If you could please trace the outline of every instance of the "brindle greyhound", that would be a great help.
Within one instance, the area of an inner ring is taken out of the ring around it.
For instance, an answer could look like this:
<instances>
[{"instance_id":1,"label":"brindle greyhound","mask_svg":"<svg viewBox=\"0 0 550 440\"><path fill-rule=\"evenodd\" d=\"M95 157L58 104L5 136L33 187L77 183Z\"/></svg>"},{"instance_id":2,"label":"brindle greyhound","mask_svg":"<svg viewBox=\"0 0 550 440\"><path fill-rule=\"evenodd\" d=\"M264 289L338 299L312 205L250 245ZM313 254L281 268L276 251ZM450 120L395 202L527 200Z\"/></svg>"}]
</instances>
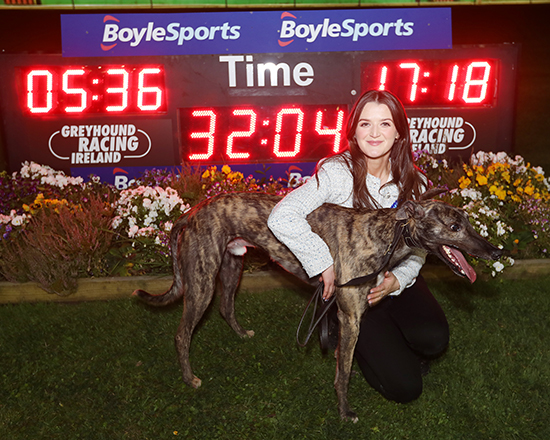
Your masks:
<instances>
[{"instance_id":1,"label":"brindle greyhound","mask_svg":"<svg viewBox=\"0 0 550 440\"><path fill-rule=\"evenodd\" d=\"M243 329L236 319L234 309L234 298L241 276L246 245L261 248L279 265L302 280L317 284L317 279L309 280L299 262L286 246L279 242L267 227L267 220L273 208L280 200L278 196L254 193L234 193L217 196L201 203L177 220L171 232L171 245L174 279L171 288L162 295L152 295L138 289L133 293L150 305L163 306L184 297L183 315L175 337L176 346L185 384L197 388L202 381L193 374L189 359L190 342L195 328L213 298L217 275L222 285L220 312L233 330L241 337L252 336L255 332ZM410 246L418 247L436 255L458 275L467 277L472 283L477 276L459 250L483 259L498 259L503 252L478 235L463 211L440 201L428 200L417 202L407 201L398 209L353 209L325 204L310 214L307 219L312 228L328 245L334 260L336 279L341 283L362 275L379 272L379 277L410 255L413 250ZM375 279L363 285L337 288L335 292L340 327L335 384L340 414L343 419L357 420L357 416L348 406L347 393L353 358L361 317L368 308L367 294L381 279ZM401 222L407 230L405 236L398 236L389 260L384 256L396 234L395 222Z\"/></svg>"}]
</instances>

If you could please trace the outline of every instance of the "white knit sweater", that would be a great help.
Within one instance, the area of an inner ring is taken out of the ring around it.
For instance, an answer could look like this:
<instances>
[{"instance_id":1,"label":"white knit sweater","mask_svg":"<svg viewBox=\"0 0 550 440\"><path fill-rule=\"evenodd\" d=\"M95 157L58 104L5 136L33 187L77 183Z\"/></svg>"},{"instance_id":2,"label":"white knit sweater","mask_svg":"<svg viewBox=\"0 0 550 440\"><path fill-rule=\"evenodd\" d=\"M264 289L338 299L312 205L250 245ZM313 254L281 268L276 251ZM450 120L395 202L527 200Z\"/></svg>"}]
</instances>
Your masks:
<instances>
[{"instance_id":1,"label":"white knit sweater","mask_svg":"<svg viewBox=\"0 0 550 440\"><path fill-rule=\"evenodd\" d=\"M306 219L307 215L326 202L346 207L353 207L353 177L345 164L339 161L332 160L324 163L318 172L319 184L314 176L303 185L290 192L273 210L268 221L268 226L277 238L289 248L301 263L307 274L312 277L320 274L334 263L328 247L322 239L312 231ZM425 260L425 252L416 249L413 255L391 270L396 277L401 287L390 295L397 295L414 283ZM398 187L394 184L390 184L380 189L381 184L379 179L369 174L366 179L369 192L382 208L391 208L398 199Z\"/></svg>"}]
</instances>

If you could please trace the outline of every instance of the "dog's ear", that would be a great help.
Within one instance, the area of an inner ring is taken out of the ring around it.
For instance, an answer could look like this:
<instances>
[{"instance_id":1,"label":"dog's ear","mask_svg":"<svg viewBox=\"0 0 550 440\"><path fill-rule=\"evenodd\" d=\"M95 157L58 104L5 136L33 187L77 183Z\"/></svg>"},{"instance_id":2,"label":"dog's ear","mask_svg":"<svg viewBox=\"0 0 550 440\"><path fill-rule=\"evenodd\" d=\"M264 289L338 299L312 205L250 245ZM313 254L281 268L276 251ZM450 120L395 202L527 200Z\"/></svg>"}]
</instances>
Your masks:
<instances>
[{"instance_id":1,"label":"dog's ear","mask_svg":"<svg viewBox=\"0 0 550 440\"><path fill-rule=\"evenodd\" d=\"M440 194L447 192L448 190L447 188L439 187L434 187L427 190L427 191L420 195L420 196L419 200L422 201L431 199Z\"/></svg>"},{"instance_id":2,"label":"dog's ear","mask_svg":"<svg viewBox=\"0 0 550 440\"><path fill-rule=\"evenodd\" d=\"M413 201L405 201L399 208L396 214L396 220L405 220L414 218L419 219L423 218L425 214L424 208L417 203Z\"/></svg>"}]
</instances>

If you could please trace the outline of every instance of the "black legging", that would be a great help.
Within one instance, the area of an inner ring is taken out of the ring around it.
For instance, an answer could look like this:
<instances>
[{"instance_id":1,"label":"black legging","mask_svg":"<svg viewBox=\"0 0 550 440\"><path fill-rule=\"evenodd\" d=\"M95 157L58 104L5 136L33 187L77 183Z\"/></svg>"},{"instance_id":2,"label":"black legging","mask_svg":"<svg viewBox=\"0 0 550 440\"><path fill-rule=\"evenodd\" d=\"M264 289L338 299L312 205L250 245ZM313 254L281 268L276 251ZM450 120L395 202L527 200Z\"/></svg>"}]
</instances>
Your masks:
<instances>
[{"instance_id":1,"label":"black legging","mask_svg":"<svg viewBox=\"0 0 550 440\"><path fill-rule=\"evenodd\" d=\"M418 398L422 392L422 380L419 357L430 358L442 353L448 345L449 337L449 328L444 312L429 290L422 276L418 276L416 282L409 288L404 290L399 296L387 297L377 305L368 310L362 320L355 356L366 379L370 385L388 399L402 403L409 402Z\"/></svg>"}]
</instances>

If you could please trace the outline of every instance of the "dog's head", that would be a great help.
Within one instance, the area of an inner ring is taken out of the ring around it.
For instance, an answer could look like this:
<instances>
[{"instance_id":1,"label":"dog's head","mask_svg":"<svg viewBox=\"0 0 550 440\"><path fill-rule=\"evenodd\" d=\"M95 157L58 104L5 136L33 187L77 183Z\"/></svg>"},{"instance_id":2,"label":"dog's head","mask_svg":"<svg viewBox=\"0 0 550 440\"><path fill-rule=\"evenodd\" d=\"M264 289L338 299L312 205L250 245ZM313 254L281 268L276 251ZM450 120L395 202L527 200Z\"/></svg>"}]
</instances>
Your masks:
<instances>
[{"instance_id":1,"label":"dog's head","mask_svg":"<svg viewBox=\"0 0 550 440\"><path fill-rule=\"evenodd\" d=\"M466 260L462 253L463 252L482 259L499 259L505 252L493 245L477 233L469 221L465 211L440 201L428 200L419 202L407 201L397 210L396 220L405 220L415 245L437 256L442 260L459 276L466 277L473 283L477 277L474 270Z\"/></svg>"}]
</instances>

